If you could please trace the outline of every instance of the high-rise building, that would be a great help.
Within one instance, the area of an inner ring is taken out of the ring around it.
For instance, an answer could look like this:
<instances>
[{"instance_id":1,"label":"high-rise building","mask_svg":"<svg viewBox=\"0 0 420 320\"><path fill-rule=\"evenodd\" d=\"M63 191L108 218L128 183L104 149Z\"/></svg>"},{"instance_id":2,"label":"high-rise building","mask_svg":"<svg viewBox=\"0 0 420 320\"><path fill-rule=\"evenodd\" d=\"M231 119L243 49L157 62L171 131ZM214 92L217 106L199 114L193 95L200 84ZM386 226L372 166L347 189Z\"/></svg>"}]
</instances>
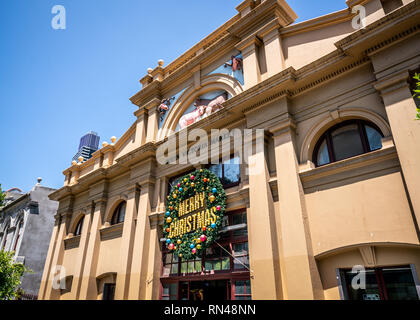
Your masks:
<instances>
[{"instance_id":1,"label":"high-rise building","mask_svg":"<svg viewBox=\"0 0 420 320\"><path fill-rule=\"evenodd\" d=\"M72 159L77 161L80 156L84 157L84 161L90 159L93 153L98 150L99 142L100 138L96 132L90 131L80 139L80 142L78 151L74 157Z\"/></svg>"}]
</instances>

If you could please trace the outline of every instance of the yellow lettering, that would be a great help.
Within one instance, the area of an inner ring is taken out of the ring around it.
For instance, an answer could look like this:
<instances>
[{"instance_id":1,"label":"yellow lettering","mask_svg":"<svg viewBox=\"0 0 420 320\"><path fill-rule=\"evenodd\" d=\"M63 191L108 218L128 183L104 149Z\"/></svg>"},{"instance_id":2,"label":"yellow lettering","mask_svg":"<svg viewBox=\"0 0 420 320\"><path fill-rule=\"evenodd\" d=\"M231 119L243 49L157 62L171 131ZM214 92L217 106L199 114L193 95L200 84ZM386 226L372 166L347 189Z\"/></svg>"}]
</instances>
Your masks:
<instances>
[{"instance_id":1,"label":"yellow lettering","mask_svg":"<svg viewBox=\"0 0 420 320\"><path fill-rule=\"evenodd\" d=\"M211 224L210 219L210 213L209 209L206 209L205 216L205 226L207 226Z\"/></svg>"},{"instance_id":2,"label":"yellow lettering","mask_svg":"<svg viewBox=\"0 0 420 320\"><path fill-rule=\"evenodd\" d=\"M190 205L190 212L194 211L195 210L199 208L195 207L194 197L192 197L189 199Z\"/></svg>"},{"instance_id":3,"label":"yellow lettering","mask_svg":"<svg viewBox=\"0 0 420 320\"><path fill-rule=\"evenodd\" d=\"M204 210L202 211L201 212L197 214L197 229L201 228L205 226L204 221L205 223L204 218Z\"/></svg>"},{"instance_id":4,"label":"yellow lettering","mask_svg":"<svg viewBox=\"0 0 420 320\"><path fill-rule=\"evenodd\" d=\"M185 208L184 206L184 202L181 202L179 205L179 211L178 216L181 217L184 213Z\"/></svg>"},{"instance_id":5,"label":"yellow lettering","mask_svg":"<svg viewBox=\"0 0 420 320\"><path fill-rule=\"evenodd\" d=\"M190 216L186 218L186 226L187 224L186 228L186 232L188 233L191 232L191 224L192 216Z\"/></svg>"},{"instance_id":6,"label":"yellow lettering","mask_svg":"<svg viewBox=\"0 0 420 320\"><path fill-rule=\"evenodd\" d=\"M180 220L180 224L179 228L180 236L182 237L185 232L184 231L184 227L185 219L181 219L183 220Z\"/></svg>"},{"instance_id":7,"label":"yellow lettering","mask_svg":"<svg viewBox=\"0 0 420 320\"><path fill-rule=\"evenodd\" d=\"M189 199L186 199L185 202L185 214L188 214L190 212L189 207Z\"/></svg>"},{"instance_id":8,"label":"yellow lettering","mask_svg":"<svg viewBox=\"0 0 420 320\"><path fill-rule=\"evenodd\" d=\"M196 194L195 197L195 208L196 210L200 208L200 199L199 194Z\"/></svg>"},{"instance_id":9,"label":"yellow lettering","mask_svg":"<svg viewBox=\"0 0 420 320\"><path fill-rule=\"evenodd\" d=\"M202 192L200 195L201 208L202 207L204 207L205 193L206 192Z\"/></svg>"},{"instance_id":10,"label":"yellow lettering","mask_svg":"<svg viewBox=\"0 0 420 320\"><path fill-rule=\"evenodd\" d=\"M216 211L216 207L212 207L211 210L211 223L216 223L217 216L215 214Z\"/></svg>"},{"instance_id":11,"label":"yellow lettering","mask_svg":"<svg viewBox=\"0 0 420 320\"><path fill-rule=\"evenodd\" d=\"M178 221L176 221L172 224L174 225L173 236L174 237L178 236Z\"/></svg>"},{"instance_id":12,"label":"yellow lettering","mask_svg":"<svg viewBox=\"0 0 420 320\"><path fill-rule=\"evenodd\" d=\"M193 231L196 230L196 220L197 214L193 214L192 216L193 220L193 225L192 229Z\"/></svg>"}]
</instances>

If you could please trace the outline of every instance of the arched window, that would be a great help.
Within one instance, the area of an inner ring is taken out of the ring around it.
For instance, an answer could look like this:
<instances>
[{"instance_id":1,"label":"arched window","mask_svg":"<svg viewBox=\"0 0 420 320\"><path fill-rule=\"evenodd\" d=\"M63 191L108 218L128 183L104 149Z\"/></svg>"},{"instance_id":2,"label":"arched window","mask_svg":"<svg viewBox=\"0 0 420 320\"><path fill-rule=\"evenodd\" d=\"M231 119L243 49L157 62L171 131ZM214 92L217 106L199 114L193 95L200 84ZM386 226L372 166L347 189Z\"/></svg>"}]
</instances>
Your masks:
<instances>
[{"instance_id":1,"label":"arched window","mask_svg":"<svg viewBox=\"0 0 420 320\"><path fill-rule=\"evenodd\" d=\"M114 225L123 222L125 217L126 204L125 200L118 205L113 214L111 221L111 225Z\"/></svg>"},{"instance_id":2,"label":"arched window","mask_svg":"<svg viewBox=\"0 0 420 320\"><path fill-rule=\"evenodd\" d=\"M19 222L18 227L17 236L15 242L13 251L16 251L17 245L22 233L23 229L23 219Z\"/></svg>"},{"instance_id":3,"label":"arched window","mask_svg":"<svg viewBox=\"0 0 420 320\"><path fill-rule=\"evenodd\" d=\"M81 235L82 229L83 227L84 215L79 221L76 226L74 233L74 236L77 236Z\"/></svg>"},{"instance_id":4,"label":"arched window","mask_svg":"<svg viewBox=\"0 0 420 320\"><path fill-rule=\"evenodd\" d=\"M313 155L313 162L318 166L324 165L373 151L377 150L382 148L382 134L378 127L372 123L361 120L349 120L332 127L323 134L315 147Z\"/></svg>"}]
</instances>

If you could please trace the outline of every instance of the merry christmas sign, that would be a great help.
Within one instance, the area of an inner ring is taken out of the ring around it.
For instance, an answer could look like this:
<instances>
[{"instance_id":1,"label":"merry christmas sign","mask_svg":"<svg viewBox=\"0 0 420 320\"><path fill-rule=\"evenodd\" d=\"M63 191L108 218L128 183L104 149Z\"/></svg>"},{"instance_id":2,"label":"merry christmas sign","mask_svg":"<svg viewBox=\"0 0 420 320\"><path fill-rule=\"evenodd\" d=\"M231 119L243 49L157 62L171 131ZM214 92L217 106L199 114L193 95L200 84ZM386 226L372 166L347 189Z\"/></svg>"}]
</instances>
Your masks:
<instances>
[{"instance_id":1,"label":"merry christmas sign","mask_svg":"<svg viewBox=\"0 0 420 320\"><path fill-rule=\"evenodd\" d=\"M222 224L222 220L225 210L226 195L222 185L218 177L212 171L205 169L200 169L181 178L179 182L173 186L168 198L165 216L163 232L168 250L185 259L192 259L202 254L214 241Z\"/></svg>"}]
</instances>

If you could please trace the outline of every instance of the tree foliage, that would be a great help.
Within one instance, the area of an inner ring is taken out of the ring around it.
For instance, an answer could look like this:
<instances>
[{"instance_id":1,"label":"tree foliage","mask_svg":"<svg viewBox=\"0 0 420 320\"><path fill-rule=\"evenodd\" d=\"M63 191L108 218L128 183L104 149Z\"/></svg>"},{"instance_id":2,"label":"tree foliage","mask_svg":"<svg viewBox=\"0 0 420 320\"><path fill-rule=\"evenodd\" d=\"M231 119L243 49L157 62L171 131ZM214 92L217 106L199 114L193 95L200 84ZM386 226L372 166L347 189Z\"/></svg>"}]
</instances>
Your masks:
<instances>
[{"instance_id":1,"label":"tree foliage","mask_svg":"<svg viewBox=\"0 0 420 320\"><path fill-rule=\"evenodd\" d=\"M13 259L14 252L6 252L2 250L0 253L0 300L10 300L19 296L19 287L21 283L21 278L24 273L30 271L21 263L16 263Z\"/></svg>"},{"instance_id":2,"label":"tree foliage","mask_svg":"<svg viewBox=\"0 0 420 320\"><path fill-rule=\"evenodd\" d=\"M414 95L413 94L414 99L419 99L420 101L420 75L419 73L415 73L414 77L413 77L416 82L416 83L415 87L413 91ZM417 111L416 116L416 120L420 120L420 109L418 108L415 110Z\"/></svg>"},{"instance_id":3,"label":"tree foliage","mask_svg":"<svg viewBox=\"0 0 420 320\"><path fill-rule=\"evenodd\" d=\"M5 195L2 191L1 184L0 185L0 208L3 204L3 200L4 202Z\"/></svg>"}]
</instances>

